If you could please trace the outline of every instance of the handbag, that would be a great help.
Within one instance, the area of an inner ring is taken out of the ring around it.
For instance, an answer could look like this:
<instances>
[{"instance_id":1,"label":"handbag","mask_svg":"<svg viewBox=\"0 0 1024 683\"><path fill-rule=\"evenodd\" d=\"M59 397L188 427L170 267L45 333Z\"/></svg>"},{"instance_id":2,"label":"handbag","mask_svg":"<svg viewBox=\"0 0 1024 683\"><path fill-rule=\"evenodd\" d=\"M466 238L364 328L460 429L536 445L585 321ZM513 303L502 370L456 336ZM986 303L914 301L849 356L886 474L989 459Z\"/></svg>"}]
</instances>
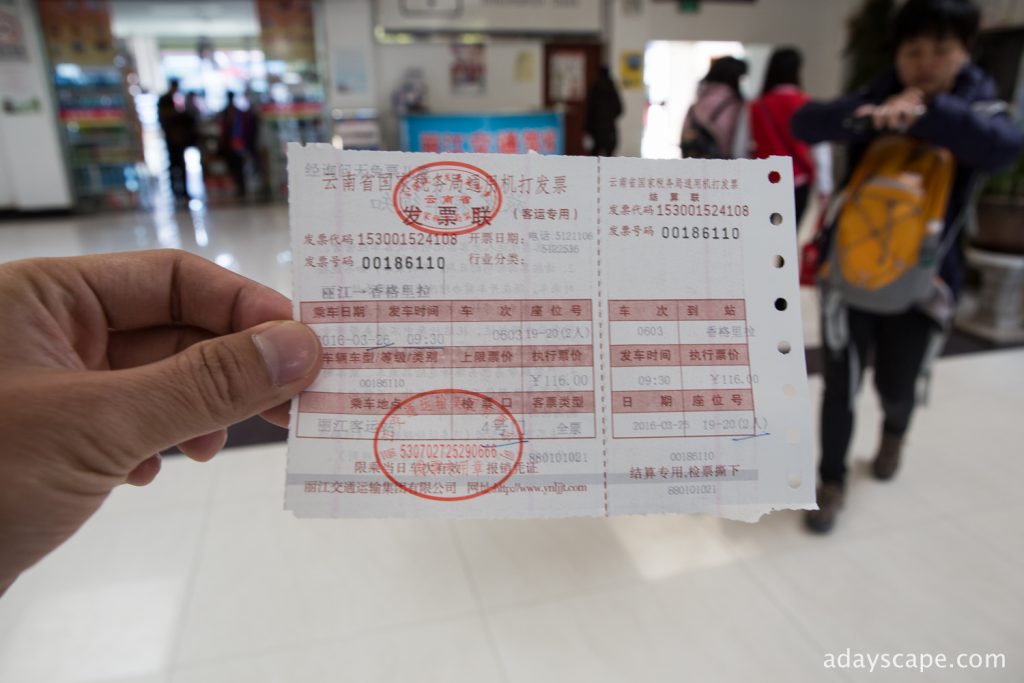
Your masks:
<instances>
[{"instance_id":1,"label":"handbag","mask_svg":"<svg viewBox=\"0 0 1024 683\"><path fill-rule=\"evenodd\" d=\"M811 287L816 286L818 274L823 258L825 228L829 213L829 199L822 195L819 202L819 213L813 237L803 245L800 252L799 275L799 285Z\"/></svg>"}]
</instances>

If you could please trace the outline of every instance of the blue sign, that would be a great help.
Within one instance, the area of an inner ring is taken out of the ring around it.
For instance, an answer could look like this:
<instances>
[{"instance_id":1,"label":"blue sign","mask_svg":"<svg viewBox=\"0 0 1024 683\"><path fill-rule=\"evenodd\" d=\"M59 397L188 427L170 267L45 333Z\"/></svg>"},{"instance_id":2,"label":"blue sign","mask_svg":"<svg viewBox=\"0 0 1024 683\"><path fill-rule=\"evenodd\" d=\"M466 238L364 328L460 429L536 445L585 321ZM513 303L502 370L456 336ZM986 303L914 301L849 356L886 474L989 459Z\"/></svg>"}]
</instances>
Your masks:
<instances>
[{"instance_id":1,"label":"blue sign","mask_svg":"<svg viewBox=\"0 0 1024 683\"><path fill-rule=\"evenodd\" d=\"M401 117L401 146L403 151L421 152L508 153L523 153L534 151L544 154L564 154L562 114L554 112L486 114L427 114L409 115Z\"/></svg>"}]
</instances>

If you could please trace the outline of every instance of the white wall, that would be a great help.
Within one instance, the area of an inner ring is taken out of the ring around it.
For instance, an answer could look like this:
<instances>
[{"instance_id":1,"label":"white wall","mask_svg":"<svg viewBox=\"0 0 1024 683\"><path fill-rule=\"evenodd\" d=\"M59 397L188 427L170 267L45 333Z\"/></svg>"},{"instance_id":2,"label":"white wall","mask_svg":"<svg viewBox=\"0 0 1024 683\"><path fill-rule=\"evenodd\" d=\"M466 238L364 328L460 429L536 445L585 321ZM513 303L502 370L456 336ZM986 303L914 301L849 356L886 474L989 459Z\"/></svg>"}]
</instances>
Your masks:
<instances>
[{"instance_id":1,"label":"white wall","mask_svg":"<svg viewBox=\"0 0 1024 683\"><path fill-rule=\"evenodd\" d=\"M470 32L495 32L516 33L545 31L562 34L590 34L601 29L603 0L505 0L501 2L489 0L377 0L379 22L390 31L427 31L436 30Z\"/></svg>"},{"instance_id":2,"label":"white wall","mask_svg":"<svg viewBox=\"0 0 1024 683\"><path fill-rule=\"evenodd\" d=\"M327 80L325 84L329 105L333 108L349 109L373 107L378 106L377 94L378 90L373 18L370 1L366 0L324 0L323 13L326 30L325 51ZM337 59L354 54L357 60L362 59L367 71L367 88L365 92L339 93L335 86Z\"/></svg>"},{"instance_id":3,"label":"white wall","mask_svg":"<svg viewBox=\"0 0 1024 683\"><path fill-rule=\"evenodd\" d=\"M14 207L15 203L15 198L13 180L8 164L6 149L6 137L4 134L4 120L5 114L0 110L0 209L10 209Z\"/></svg>"},{"instance_id":4,"label":"white wall","mask_svg":"<svg viewBox=\"0 0 1024 683\"><path fill-rule=\"evenodd\" d=\"M326 34L328 104L331 108L346 109L373 107L379 110L386 147L397 147L397 122L391 112L391 95L411 67L422 71L428 90L427 103L432 112L468 112L524 111L541 108L543 102L541 87L543 60L542 40L493 39L486 44L486 85L484 94L456 94L451 91L449 70L452 60L450 46L445 43L378 44L374 37L374 17L370 0L325 0L324 11ZM339 51L343 54L360 53L366 57L369 76L368 92L356 94L338 93L334 87L336 60ZM520 81L517 72L517 61L523 52L529 53L533 68L531 79Z\"/></svg>"},{"instance_id":5,"label":"white wall","mask_svg":"<svg viewBox=\"0 0 1024 683\"><path fill-rule=\"evenodd\" d=\"M111 4L112 26L113 33L118 36L184 37L194 39L198 36L213 37L222 36L259 35L260 27L253 0L217 0L213 1L183 0L156 2L141 2L137 0L113 0Z\"/></svg>"},{"instance_id":6,"label":"white wall","mask_svg":"<svg viewBox=\"0 0 1024 683\"><path fill-rule=\"evenodd\" d=\"M26 60L10 59L0 61L0 99L9 98L18 103L37 98L41 105L38 111L6 114L0 106L0 208L31 210L69 208L72 200L49 84L49 73L42 52L43 48L34 10L30 0L14 0L13 6L19 17L25 36L27 55Z\"/></svg>"},{"instance_id":7,"label":"white wall","mask_svg":"<svg viewBox=\"0 0 1024 683\"><path fill-rule=\"evenodd\" d=\"M845 20L859 0L759 0L754 3L704 2L697 13L681 13L675 2L655 2L641 0L639 14L625 13L622 0L612 0L609 57L615 71L619 66L619 55L625 51L642 51L649 40L732 41L762 45L794 45L803 52L805 59L803 75L805 88L815 97L828 97L837 93L841 83L842 51L845 40ZM639 157L646 90L636 89L622 93L626 112L619 122L620 140L619 154Z\"/></svg>"},{"instance_id":8,"label":"white wall","mask_svg":"<svg viewBox=\"0 0 1024 683\"><path fill-rule=\"evenodd\" d=\"M512 42L491 42L486 45L486 85L483 94L456 94L451 91L449 70L452 60L450 46L437 44L381 45L377 47L379 90L378 105L388 108L390 95L410 67L422 69L428 88L427 104L433 112L469 112L524 111L539 108L543 103L541 90L542 46L541 41L516 41ZM529 53L534 66L532 80L521 82L516 79L516 65L518 57L523 52Z\"/></svg>"},{"instance_id":9,"label":"white wall","mask_svg":"<svg viewBox=\"0 0 1024 683\"><path fill-rule=\"evenodd\" d=\"M806 88L813 96L826 97L836 94L840 86L846 18L861 0L758 0L754 3L704 2L695 14L679 13L676 2L639 1L639 14L626 14L624 0L589 0L610 3L609 26L605 30L609 61L616 70L623 51L643 50L649 40L712 40L735 41L759 45L796 45L805 55L804 79ZM377 44L373 36L375 20L371 0L324 0L328 55L338 48L357 49L367 56L372 91L356 99L333 93L333 75L329 83L331 107L377 106L383 118L386 143L394 144L394 126L390 116L390 94L410 66L424 70L429 90L428 103L435 112L522 110L542 106L543 40L491 41L487 48L487 93L477 96L452 94L449 83L448 68L451 58L447 44ZM646 92L641 89L623 92L626 113L620 121L620 154L639 156ZM535 75L529 83L516 80L516 56L524 49L535 54Z\"/></svg>"},{"instance_id":10,"label":"white wall","mask_svg":"<svg viewBox=\"0 0 1024 683\"><path fill-rule=\"evenodd\" d=\"M538 41L518 41L505 43L488 43L485 49L486 60L485 91L481 94L455 94L451 90L449 68L452 62L450 46L437 44L378 45L376 51L378 67L378 95L377 106L381 112L386 142L393 146L396 142L397 122L391 114L390 94L399 84L410 67L419 68L423 73L428 90L427 105L432 112L451 113L514 111L518 112L539 109L543 103L541 88L542 74L542 44ZM533 66L532 80L521 82L516 79L516 64L520 53L530 53Z\"/></svg>"},{"instance_id":11,"label":"white wall","mask_svg":"<svg viewBox=\"0 0 1024 683\"><path fill-rule=\"evenodd\" d=\"M974 0L982 8L982 27L987 28L994 28L1017 27L1024 25L1024 3L1019 0Z\"/></svg>"}]
</instances>

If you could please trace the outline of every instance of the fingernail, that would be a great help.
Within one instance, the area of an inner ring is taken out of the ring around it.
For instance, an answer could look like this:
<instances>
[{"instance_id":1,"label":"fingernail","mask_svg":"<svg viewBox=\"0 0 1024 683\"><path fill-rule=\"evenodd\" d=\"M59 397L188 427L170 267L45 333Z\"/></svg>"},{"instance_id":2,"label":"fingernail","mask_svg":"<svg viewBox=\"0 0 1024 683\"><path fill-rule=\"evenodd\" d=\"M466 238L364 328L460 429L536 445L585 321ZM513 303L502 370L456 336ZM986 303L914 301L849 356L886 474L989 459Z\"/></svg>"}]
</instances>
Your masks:
<instances>
[{"instance_id":1,"label":"fingernail","mask_svg":"<svg viewBox=\"0 0 1024 683\"><path fill-rule=\"evenodd\" d=\"M253 342L261 353L267 369L269 377L274 386L283 386L306 376L314 366L319 353L319 346L316 336L305 326L295 321L285 321L273 325L254 335Z\"/></svg>"}]
</instances>

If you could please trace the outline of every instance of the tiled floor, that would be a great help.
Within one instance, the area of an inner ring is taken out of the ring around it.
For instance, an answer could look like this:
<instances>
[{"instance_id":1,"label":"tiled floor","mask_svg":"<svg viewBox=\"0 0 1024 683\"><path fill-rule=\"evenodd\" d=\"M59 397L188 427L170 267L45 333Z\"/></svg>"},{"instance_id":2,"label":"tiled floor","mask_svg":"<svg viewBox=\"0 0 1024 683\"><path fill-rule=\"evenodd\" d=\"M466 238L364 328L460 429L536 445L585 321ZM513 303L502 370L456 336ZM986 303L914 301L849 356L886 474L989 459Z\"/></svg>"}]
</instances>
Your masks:
<instances>
[{"instance_id":1,"label":"tiled floor","mask_svg":"<svg viewBox=\"0 0 1024 683\"><path fill-rule=\"evenodd\" d=\"M299 521L283 511L284 445L231 449L206 465L169 457L157 482L145 489L121 488L74 539L23 576L0 602L0 682L9 683L251 683L305 681L641 682L698 681L1024 681L1024 538L1017 515L1024 513L1021 407L1024 401L1024 350L963 355L939 362L930 406L920 412L909 442L907 464L895 482L875 483L864 472L876 438L879 406L869 391L861 397L854 451L857 466L847 510L834 534L823 539L802 533L797 513L775 513L754 526L702 517L658 516L594 520L480 522L396 521ZM0 259L173 245L194 250L286 292L290 278L283 207L150 217L139 213L0 224ZM846 653L1003 653L1005 670L837 671L823 667L827 653Z\"/></svg>"}]
</instances>

